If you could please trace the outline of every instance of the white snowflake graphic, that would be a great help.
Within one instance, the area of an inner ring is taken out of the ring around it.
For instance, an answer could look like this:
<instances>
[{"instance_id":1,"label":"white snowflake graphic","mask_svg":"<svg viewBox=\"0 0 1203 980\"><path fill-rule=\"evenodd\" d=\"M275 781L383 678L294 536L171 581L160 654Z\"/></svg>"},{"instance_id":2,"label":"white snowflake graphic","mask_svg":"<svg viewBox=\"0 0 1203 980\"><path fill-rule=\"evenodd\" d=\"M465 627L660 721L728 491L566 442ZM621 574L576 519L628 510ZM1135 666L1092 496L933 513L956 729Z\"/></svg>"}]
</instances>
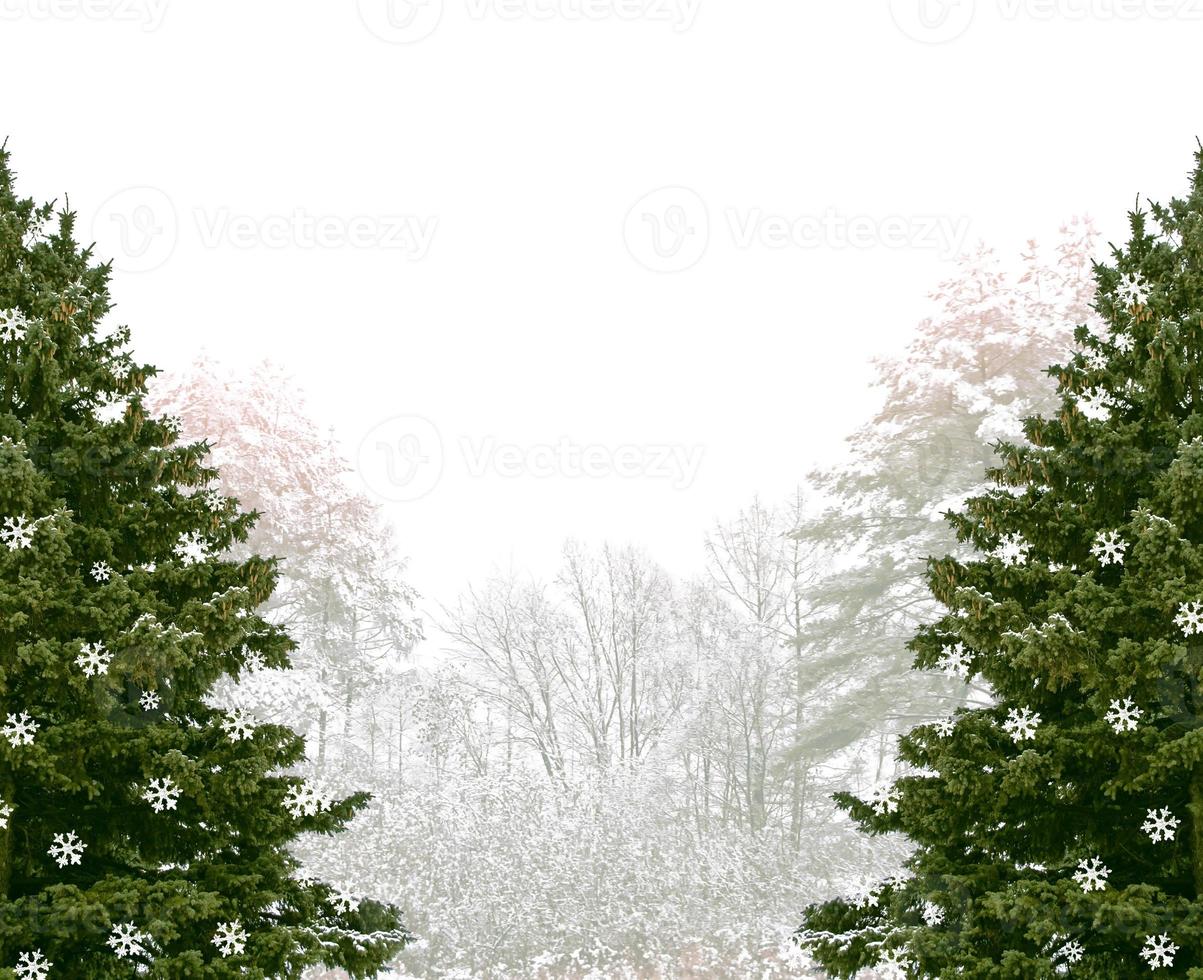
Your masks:
<instances>
[{"instance_id":1,"label":"white snowflake graphic","mask_svg":"<svg viewBox=\"0 0 1203 980\"><path fill-rule=\"evenodd\" d=\"M1116 295L1127 307L1142 306L1147 304L1149 293L1149 284L1141 275L1132 273L1122 276L1116 288Z\"/></svg>"},{"instance_id":2,"label":"white snowflake graphic","mask_svg":"<svg viewBox=\"0 0 1203 980\"><path fill-rule=\"evenodd\" d=\"M0 799L0 829L6 829L8 826L8 819L13 813L12 807Z\"/></svg>"},{"instance_id":3,"label":"white snowflake graphic","mask_svg":"<svg viewBox=\"0 0 1203 980\"><path fill-rule=\"evenodd\" d=\"M1117 699L1111 701L1109 710L1104 719L1111 725L1116 733L1121 733L1137 730L1138 722L1144 712L1129 698L1125 698L1121 701Z\"/></svg>"},{"instance_id":4,"label":"white snowflake graphic","mask_svg":"<svg viewBox=\"0 0 1203 980\"><path fill-rule=\"evenodd\" d=\"M1116 531L1105 531L1098 534L1090 551L1103 566L1112 563L1122 565L1128 544Z\"/></svg>"},{"instance_id":5,"label":"white snowflake graphic","mask_svg":"<svg viewBox=\"0 0 1203 980\"><path fill-rule=\"evenodd\" d=\"M23 745L31 744L39 727L37 723L25 711L18 714L8 714L6 722L0 733L7 738L13 748Z\"/></svg>"},{"instance_id":6,"label":"white snowflake graphic","mask_svg":"<svg viewBox=\"0 0 1203 980\"><path fill-rule=\"evenodd\" d=\"M46 980L49 969L53 964L44 957L40 949L29 952L24 952L19 955L18 962L15 969L16 976L21 980Z\"/></svg>"},{"instance_id":7,"label":"white snowflake graphic","mask_svg":"<svg viewBox=\"0 0 1203 980\"><path fill-rule=\"evenodd\" d=\"M1097 856L1079 861L1078 869L1073 876L1074 880L1079 884L1084 892L1101 891L1105 889L1107 879L1112 871L1104 865Z\"/></svg>"},{"instance_id":8,"label":"white snowflake graphic","mask_svg":"<svg viewBox=\"0 0 1203 980\"><path fill-rule=\"evenodd\" d=\"M244 951L247 937L245 932L242 928L239 919L232 922L226 922L220 923L217 931L213 937L212 942L218 949L222 956L241 955Z\"/></svg>"},{"instance_id":9,"label":"white snowflake graphic","mask_svg":"<svg viewBox=\"0 0 1203 980\"><path fill-rule=\"evenodd\" d=\"M1021 709L1009 709L1007 721L1003 723L1003 728L1016 742L1033 739L1036 731L1041 721L1041 716L1037 713L1033 713L1029 708L1025 707Z\"/></svg>"},{"instance_id":10,"label":"white snowflake graphic","mask_svg":"<svg viewBox=\"0 0 1203 980\"><path fill-rule=\"evenodd\" d=\"M19 341L24 338L28 322L27 318L21 311L14 309L0 310L0 341L9 342Z\"/></svg>"},{"instance_id":11,"label":"white snowflake graphic","mask_svg":"<svg viewBox=\"0 0 1203 980\"><path fill-rule=\"evenodd\" d=\"M879 815L896 812L900 801L900 793L895 785L881 785L874 788L870 795L870 807Z\"/></svg>"},{"instance_id":12,"label":"white snowflake graphic","mask_svg":"<svg viewBox=\"0 0 1203 980\"><path fill-rule=\"evenodd\" d=\"M993 553L1004 565L1011 566L1019 565L1028 559L1030 547L1021 535L1017 534L1003 535L999 545Z\"/></svg>"},{"instance_id":13,"label":"white snowflake graphic","mask_svg":"<svg viewBox=\"0 0 1203 980\"><path fill-rule=\"evenodd\" d=\"M81 863L83 853L87 845L81 842L75 832L71 831L64 834L55 834L52 846L48 850L48 854L55 859L60 868L70 864L77 865Z\"/></svg>"},{"instance_id":14,"label":"white snowflake graphic","mask_svg":"<svg viewBox=\"0 0 1203 980\"><path fill-rule=\"evenodd\" d=\"M1179 948L1166 933L1155 936L1148 936L1140 953L1141 957L1145 959L1150 969L1154 970L1163 967L1172 967L1175 955Z\"/></svg>"},{"instance_id":15,"label":"white snowflake graphic","mask_svg":"<svg viewBox=\"0 0 1203 980\"><path fill-rule=\"evenodd\" d=\"M212 511L220 511L224 509L226 499L218 489L210 487L204 490L200 496L206 508Z\"/></svg>"},{"instance_id":16,"label":"white snowflake graphic","mask_svg":"<svg viewBox=\"0 0 1203 980\"><path fill-rule=\"evenodd\" d=\"M1116 349L1122 353L1129 353L1134 349L1135 342L1131 335L1124 333L1116 333L1111 340Z\"/></svg>"},{"instance_id":17,"label":"white snowflake graphic","mask_svg":"<svg viewBox=\"0 0 1203 980\"><path fill-rule=\"evenodd\" d=\"M862 908L877 907L879 900L875 883L867 879L863 879L850 897L850 901L855 907Z\"/></svg>"},{"instance_id":18,"label":"white snowflake graphic","mask_svg":"<svg viewBox=\"0 0 1203 980\"><path fill-rule=\"evenodd\" d=\"M885 952L878 961L876 968L883 980L907 980L907 975L912 965L909 960L905 959L905 949L896 949Z\"/></svg>"},{"instance_id":19,"label":"white snowflake graphic","mask_svg":"<svg viewBox=\"0 0 1203 980\"><path fill-rule=\"evenodd\" d=\"M244 655L243 664L243 669L249 673L253 673L265 669L267 663L261 653L254 651L246 651Z\"/></svg>"},{"instance_id":20,"label":"white snowflake graphic","mask_svg":"<svg viewBox=\"0 0 1203 980\"><path fill-rule=\"evenodd\" d=\"M1154 842L1162 842L1174 839L1176 829L1180 822L1168 809L1162 808L1158 810L1151 809L1147 811L1147 817L1141 828Z\"/></svg>"},{"instance_id":21,"label":"white snowflake graphic","mask_svg":"<svg viewBox=\"0 0 1203 980\"><path fill-rule=\"evenodd\" d=\"M1111 411L1116 407L1116 401L1113 395L1097 388L1091 388L1077 394L1077 407L1079 412L1088 419L1095 421L1105 421L1110 418Z\"/></svg>"},{"instance_id":22,"label":"white snowflake graphic","mask_svg":"<svg viewBox=\"0 0 1203 980\"><path fill-rule=\"evenodd\" d=\"M1081 960L1085 952L1084 948L1080 942L1076 940L1071 940L1062 946L1055 956L1058 958L1062 958L1069 964L1076 964Z\"/></svg>"},{"instance_id":23,"label":"white snowflake graphic","mask_svg":"<svg viewBox=\"0 0 1203 980\"><path fill-rule=\"evenodd\" d=\"M81 643L81 653L76 659L75 664L81 668L87 677L106 674L112 659L112 654L105 649L103 643Z\"/></svg>"},{"instance_id":24,"label":"white snowflake graphic","mask_svg":"<svg viewBox=\"0 0 1203 980\"><path fill-rule=\"evenodd\" d=\"M1092 371L1099 372L1105 371L1109 365L1109 358L1104 350L1091 350L1083 353L1084 362L1087 368Z\"/></svg>"},{"instance_id":25,"label":"white snowflake graphic","mask_svg":"<svg viewBox=\"0 0 1203 980\"><path fill-rule=\"evenodd\" d=\"M284 800L284 804L294 818L317 815L324 807L325 802L321 795L306 781L302 781L300 784L290 787Z\"/></svg>"},{"instance_id":26,"label":"white snowflake graphic","mask_svg":"<svg viewBox=\"0 0 1203 980\"><path fill-rule=\"evenodd\" d=\"M11 550L16 550L24 548L31 548L35 526L30 524L24 517L9 517L4 519L4 524L0 531L0 541Z\"/></svg>"},{"instance_id":27,"label":"white snowflake graphic","mask_svg":"<svg viewBox=\"0 0 1203 980\"><path fill-rule=\"evenodd\" d=\"M123 958L145 955L146 951L143 944L147 942L148 937L139 931L132 922L115 924L107 942L118 957Z\"/></svg>"},{"instance_id":28,"label":"white snowflake graphic","mask_svg":"<svg viewBox=\"0 0 1203 980\"><path fill-rule=\"evenodd\" d=\"M204 562L209 556L209 547L198 531L192 531L182 534L173 549L175 554L185 566L190 566Z\"/></svg>"},{"instance_id":29,"label":"white snowflake graphic","mask_svg":"<svg viewBox=\"0 0 1203 980\"><path fill-rule=\"evenodd\" d=\"M923 904L922 917L927 926L933 928L943 923L945 916L944 910L934 903L928 901Z\"/></svg>"},{"instance_id":30,"label":"white snowflake graphic","mask_svg":"<svg viewBox=\"0 0 1203 980\"><path fill-rule=\"evenodd\" d=\"M241 708L234 708L228 714L226 718L222 720L221 727L229 738L233 741L237 741L249 739L254 735L256 720L253 715Z\"/></svg>"},{"instance_id":31,"label":"white snowflake graphic","mask_svg":"<svg viewBox=\"0 0 1203 980\"><path fill-rule=\"evenodd\" d=\"M955 724L952 719L945 719L934 723L934 729L937 735L942 738L950 737L953 733Z\"/></svg>"},{"instance_id":32,"label":"white snowflake graphic","mask_svg":"<svg viewBox=\"0 0 1203 980\"><path fill-rule=\"evenodd\" d=\"M937 665L942 670L947 673L963 677L969 672L971 659L965 650L963 644L959 642L945 648Z\"/></svg>"},{"instance_id":33,"label":"white snowflake graphic","mask_svg":"<svg viewBox=\"0 0 1203 980\"><path fill-rule=\"evenodd\" d=\"M144 711L153 711L158 709L161 705L161 698L156 692L148 690L142 693L140 697L139 702Z\"/></svg>"},{"instance_id":34,"label":"white snowflake graphic","mask_svg":"<svg viewBox=\"0 0 1203 980\"><path fill-rule=\"evenodd\" d=\"M351 893L344 887L336 884L333 888L334 893L330 900L337 911L343 914L357 910L361 901Z\"/></svg>"},{"instance_id":35,"label":"white snowflake graphic","mask_svg":"<svg viewBox=\"0 0 1203 980\"><path fill-rule=\"evenodd\" d=\"M150 803L154 812L161 812L165 810L175 810L181 792L170 777L152 780L142 795L145 800Z\"/></svg>"},{"instance_id":36,"label":"white snowflake graphic","mask_svg":"<svg viewBox=\"0 0 1203 980\"><path fill-rule=\"evenodd\" d=\"M94 563L91 569L91 574L95 581L100 582L108 582L112 574L112 567L105 561L99 561Z\"/></svg>"},{"instance_id":37,"label":"white snowflake graphic","mask_svg":"<svg viewBox=\"0 0 1203 980\"><path fill-rule=\"evenodd\" d=\"M1196 601L1187 601L1179 605L1179 609L1174 619L1174 623L1187 635L1203 633L1203 605Z\"/></svg>"}]
</instances>

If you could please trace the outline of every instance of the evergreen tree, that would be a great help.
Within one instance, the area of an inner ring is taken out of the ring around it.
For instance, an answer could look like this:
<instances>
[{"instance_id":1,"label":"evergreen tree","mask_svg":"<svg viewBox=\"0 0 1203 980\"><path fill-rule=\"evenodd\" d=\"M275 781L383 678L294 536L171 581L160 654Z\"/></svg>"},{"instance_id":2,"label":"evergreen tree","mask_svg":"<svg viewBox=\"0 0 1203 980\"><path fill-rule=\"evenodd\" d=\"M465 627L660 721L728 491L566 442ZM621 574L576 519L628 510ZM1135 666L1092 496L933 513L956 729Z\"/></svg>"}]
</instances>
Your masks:
<instances>
[{"instance_id":1,"label":"evergreen tree","mask_svg":"<svg viewBox=\"0 0 1203 980\"><path fill-rule=\"evenodd\" d=\"M99 325L110 309L109 270L74 242L74 215L16 197L6 151L0 152L0 665L0 977L299 977L307 964L338 964L355 977L370 976L406 941L395 910L298 875L287 846L303 832L336 833L367 801L366 793L339 800L288 772L305 758L304 740L289 729L214 708L207 697L216 682L258 663L284 667L293 644L287 635L255 612L274 590L275 563L253 555L237 561L218 557L245 539L256 518L211 486L219 474L205 465L206 443L182 444L176 424L148 413L143 405L151 369L132 360L125 327L103 334Z\"/></svg>"},{"instance_id":2,"label":"evergreen tree","mask_svg":"<svg viewBox=\"0 0 1203 980\"><path fill-rule=\"evenodd\" d=\"M823 684L842 683L842 697L825 714L812 714L795 751L813 760L829 755L834 748L855 744L861 758L875 756L879 774L891 764L890 737L979 695L953 678L910 674L906 643L919 625L938 614L940 608L925 587L923 555L963 554L941 514L984 489L984 470L997 463L992 442L1022 438L1022 418L1057 407L1055 385L1047 375L1047 365L1072 350L1074 325L1087 318L1095 289L1089 266L1098 234L1090 220L1074 218L1061 227L1052 259L1029 240L1016 275L988 247L980 246L960 259L956 271L931 295L937 310L919 324L899 355L875 359L874 385L882 395L881 409L848 438L850 461L809 475L820 508L799 522L794 534L805 546L842 555L825 579L807 588L807 601L823 614L808 618L806 639L823 659Z\"/></svg>"},{"instance_id":3,"label":"evergreen tree","mask_svg":"<svg viewBox=\"0 0 1203 980\"><path fill-rule=\"evenodd\" d=\"M1153 970L1168 976L1203 978L1203 484L1203 149L1199 151L1189 198L1131 214L1131 241L1095 270L1100 326L1075 331L1079 350L1067 364L1053 367L1062 400L1056 416L1026 419L1024 444L998 444L1001 462L988 472L995 485L947 516L959 540L985 557L930 559L927 581L946 612L910 641L919 671L953 663L990 687L991 703L902 736L898 751L911 771L864 800L842 793L836 799L868 833L903 832L916 846L903 875L853 896L808 908L799 938L835 977L878 963L885 975L1037 978L1060 975L1126 979Z\"/></svg>"}]
</instances>

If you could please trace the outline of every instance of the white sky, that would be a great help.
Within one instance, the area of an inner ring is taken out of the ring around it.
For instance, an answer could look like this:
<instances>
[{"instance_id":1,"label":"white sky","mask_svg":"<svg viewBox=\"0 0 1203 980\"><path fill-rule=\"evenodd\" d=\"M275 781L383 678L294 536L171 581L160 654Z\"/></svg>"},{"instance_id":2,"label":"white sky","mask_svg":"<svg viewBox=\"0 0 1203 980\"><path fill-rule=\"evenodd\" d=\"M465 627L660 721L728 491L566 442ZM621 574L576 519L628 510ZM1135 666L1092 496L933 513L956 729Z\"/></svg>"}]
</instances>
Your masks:
<instances>
[{"instance_id":1,"label":"white sky","mask_svg":"<svg viewBox=\"0 0 1203 980\"><path fill-rule=\"evenodd\" d=\"M355 461L362 442L366 486L385 491L417 588L443 602L498 562L550 573L564 537L637 542L679 574L699 567L703 531L759 493L782 496L815 460L830 459L870 405L867 356L896 346L926 307L925 293L949 271L950 245L888 245L881 238L921 236L932 219L1013 252L1031 235L1048 241L1063 218L1089 212L1117 240L1137 191L1161 199L1183 190L1199 121L1198 39L1203 0L851 3L846 0L433 0L409 10L404 0L256 0L0 0L0 64L6 95L0 120L25 192L44 199L69 192L85 236L118 261L114 292L141 358L173 370L203 348L234 366L270 355L291 369ZM702 457L694 479L681 481L657 458L665 446ZM549 451L562 443L589 448L592 474ZM796 224L805 244L768 244L781 234L772 217ZM479 451L516 446L517 464L503 456L479 470ZM838 238L852 218L870 244L853 248ZM915 41L898 24L930 39L964 28L944 44ZM378 441L397 447L392 483ZM644 468L642 476L614 475L615 466ZM406 469L411 449L431 462ZM649 237L658 214L660 255Z\"/></svg>"}]
</instances>

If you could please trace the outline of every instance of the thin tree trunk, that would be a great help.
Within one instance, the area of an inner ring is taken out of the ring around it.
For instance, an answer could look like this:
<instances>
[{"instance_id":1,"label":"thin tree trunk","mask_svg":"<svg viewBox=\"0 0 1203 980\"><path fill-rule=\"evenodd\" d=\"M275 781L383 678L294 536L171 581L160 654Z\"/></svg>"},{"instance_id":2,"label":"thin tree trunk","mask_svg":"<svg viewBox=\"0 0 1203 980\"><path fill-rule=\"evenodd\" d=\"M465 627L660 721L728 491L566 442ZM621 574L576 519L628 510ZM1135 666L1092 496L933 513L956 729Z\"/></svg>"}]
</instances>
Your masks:
<instances>
[{"instance_id":1,"label":"thin tree trunk","mask_svg":"<svg viewBox=\"0 0 1203 980\"><path fill-rule=\"evenodd\" d=\"M345 764L348 747L351 743L353 725L352 721L353 701L353 691L350 679L348 679L345 692L344 703L343 743L341 757Z\"/></svg>"},{"instance_id":2,"label":"thin tree trunk","mask_svg":"<svg viewBox=\"0 0 1203 980\"><path fill-rule=\"evenodd\" d=\"M506 747L505 762L505 771L508 776L511 771L513 751L512 722L512 706L507 703L506 716L506 730L505 743Z\"/></svg>"},{"instance_id":3,"label":"thin tree trunk","mask_svg":"<svg viewBox=\"0 0 1203 980\"><path fill-rule=\"evenodd\" d=\"M327 731L328 717L324 707L319 710L319 716L318 763L320 765L324 764L326 755Z\"/></svg>"},{"instance_id":4,"label":"thin tree trunk","mask_svg":"<svg viewBox=\"0 0 1203 980\"><path fill-rule=\"evenodd\" d=\"M374 775L376 767L376 737L377 733L376 728L375 705L369 703L368 714L369 756L370 766Z\"/></svg>"},{"instance_id":5,"label":"thin tree trunk","mask_svg":"<svg viewBox=\"0 0 1203 980\"><path fill-rule=\"evenodd\" d=\"M802 655L803 641L800 631L801 604L795 588L793 606L794 634L791 645L795 655L794 754L792 769L790 837L795 851L800 850L802 831L803 809L803 763L800 747L802 742L805 717L803 693L805 684L805 663Z\"/></svg>"}]
</instances>

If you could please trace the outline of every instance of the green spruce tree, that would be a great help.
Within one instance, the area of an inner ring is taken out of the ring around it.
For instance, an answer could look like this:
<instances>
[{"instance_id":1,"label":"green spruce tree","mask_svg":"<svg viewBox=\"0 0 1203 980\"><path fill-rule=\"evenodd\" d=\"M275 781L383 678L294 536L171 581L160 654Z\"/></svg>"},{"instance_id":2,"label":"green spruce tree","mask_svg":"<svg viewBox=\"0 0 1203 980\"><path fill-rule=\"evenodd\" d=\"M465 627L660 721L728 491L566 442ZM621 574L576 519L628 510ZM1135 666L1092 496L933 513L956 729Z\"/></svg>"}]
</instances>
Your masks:
<instances>
[{"instance_id":1,"label":"green spruce tree","mask_svg":"<svg viewBox=\"0 0 1203 980\"><path fill-rule=\"evenodd\" d=\"M972 545L982 558L929 560L928 585L946 612L911 640L917 670L954 666L989 686L993 702L914 729L900 739L899 753L910 771L863 799L841 793L836 799L868 833L902 832L915 844L903 875L806 910L799 939L834 977L847 977L870 965L894 977L1129 978L1149 974L1203 979L1203 148L1188 198L1131 214L1131 241L1095 270L1102 328L1076 330L1078 351L1069 363L1051 368L1062 397L1059 413L1026 419L1023 444L1000 443L990 488L947 516L961 542Z\"/></svg>"},{"instance_id":2,"label":"green spruce tree","mask_svg":"<svg viewBox=\"0 0 1203 980\"><path fill-rule=\"evenodd\" d=\"M110 308L109 270L74 242L74 215L15 197L6 150L0 154L0 978L297 977L310 964L339 965L355 977L371 976L406 942L395 909L306 878L287 848L303 832L336 833L367 801L366 793L339 800L289 773L305 756L304 742L291 729L213 707L207 696L218 679L262 665L286 666L292 641L255 612L270 597L276 577L274 561L255 556L237 562L219 557L245 538L255 518L209 486L218 474L205 464L207 445L180 443L177 422L150 416L142 406L151 369L130 358L126 329L99 329Z\"/></svg>"}]
</instances>

